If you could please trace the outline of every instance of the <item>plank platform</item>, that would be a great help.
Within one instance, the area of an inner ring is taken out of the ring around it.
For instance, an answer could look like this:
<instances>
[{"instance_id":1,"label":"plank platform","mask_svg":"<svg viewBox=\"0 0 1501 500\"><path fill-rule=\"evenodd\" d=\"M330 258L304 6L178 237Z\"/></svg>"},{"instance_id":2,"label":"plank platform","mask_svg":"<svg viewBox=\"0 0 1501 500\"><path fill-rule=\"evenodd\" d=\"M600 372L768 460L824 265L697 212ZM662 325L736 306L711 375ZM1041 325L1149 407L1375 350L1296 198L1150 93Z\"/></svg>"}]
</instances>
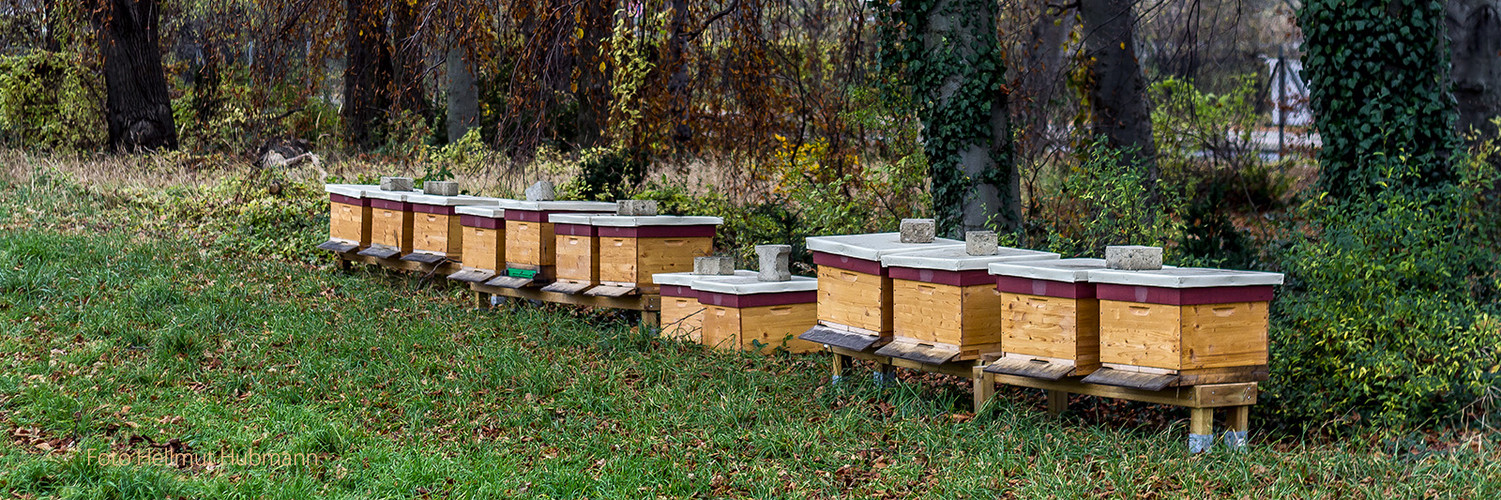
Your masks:
<instances>
[{"instance_id":1,"label":"plank platform","mask_svg":"<svg viewBox=\"0 0 1501 500\"><path fill-rule=\"evenodd\" d=\"M457 272L462 268L458 262L447 261L437 265L433 265L420 262L405 260L398 258L384 258L358 253L339 253L337 257L342 268L350 262L358 262L375 265L394 270L416 272L446 277Z\"/></svg>"},{"instance_id":2,"label":"plank platform","mask_svg":"<svg viewBox=\"0 0 1501 500\"><path fill-rule=\"evenodd\" d=\"M485 299L492 295L564 304L642 311L655 314L661 311L661 300L659 295L638 295L622 297L611 297L561 293L545 291L539 288L512 288L492 286L480 283L470 283L470 289L477 294L483 295Z\"/></svg>"}]
</instances>

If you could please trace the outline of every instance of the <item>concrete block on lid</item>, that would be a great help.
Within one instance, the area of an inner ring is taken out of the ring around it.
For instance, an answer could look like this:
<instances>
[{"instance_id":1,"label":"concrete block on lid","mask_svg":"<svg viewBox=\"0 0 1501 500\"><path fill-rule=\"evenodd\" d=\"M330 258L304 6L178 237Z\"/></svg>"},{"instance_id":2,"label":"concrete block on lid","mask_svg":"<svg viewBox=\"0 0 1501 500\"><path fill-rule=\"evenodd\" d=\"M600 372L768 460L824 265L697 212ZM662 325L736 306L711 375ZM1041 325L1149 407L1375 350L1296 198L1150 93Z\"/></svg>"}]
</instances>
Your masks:
<instances>
[{"instance_id":1,"label":"concrete block on lid","mask_svg":"<svg viewBox=\"0 0 1501 500\"><path fill-rule=\"evenodd\" d=\"M408 177L399 177L383 176L380 181L380 189L387 191L409 191L413 190L413 179Z\"/></svg>"},{"instance_id":2,"label":"concrete block on lid","mask_svg":"<svg viewBox=\"0 0 1501 500\"><path fill-rule=\"evenodd\" d=\"M535 183L526 189L524 193L527 201L554 201L556 195L554 186L551 182L544 180Z\"/></svg>"},{"instance_id":3,"label":"concrete block on lid","mask_svg":"<svg viewBox=\"0 0 1501 500\"><path fill-rule=\"evenodd\" d=\"M966 233L966 254L974 256L996 255L999 251L997 234L992 231L971 231Z\"/></svg>"},{"instance_id":4,"label":"concrete block on lid","mask_svg":"<svg viewBox=\"0 0 1501 500\"><path fill-rule=\"evenodd\" d=\"M1107 246L1105 254L1106 267L1115 270L1128 270L1137 271L1162 269L1163 251L1162 247L1138 246Z\"/></svg>"},{"instance_id":5,"label":"concrete block on lid","mask_svg":"<svg viewBox=\"0 0 1501 500\"><path fill-rule=\"evenodd\" d=\"M658 202L655 200L617 200L617 206L616 215L625 216L654 216L658 215Z\"/></svg>"},{"instance_id":6,"label":"concrete block on lid","mask_svg":"<svg viewBox=\"0 0 1501 500\"><path fill-rule=\"evenodd\" d=\"M708 257L696 257L694 261L694 267L693 274L700 275L735 275L734 257L725 256L710 256Z\"/></svg>"},{"instance_id":7,"label":"concrete block on lid","mask_svg":"<svg viewBox=\"0 0 1501 500\"><path fill-rule=\"evenodd\" d=\"M458 183L454 181L426 181L423 185L423 191L425 194L442 196L457 196L459 193Z\"/></svg>"},{"instance_id":8,"label":"concrete block on lid","mask_svg":"<svg viewBox=\"0 0 1501 500\"><path fill-rule=\"evenodd\" d=\"M763 281L791 281L790 264L791 245L757 245L755 249L759 257L759 269L758 280Z\"/></svg>"},{"instance_id":9,"label":"concrete block on lid","mask_svg":"<svg viewBox=\"0 0 1501 500\"><path fill-rule=\"evenodd\" d=\"M936 223L934 219L903 219L900 224L900 243L930 243L936 238Z\"/></svg>"}]
</instances>

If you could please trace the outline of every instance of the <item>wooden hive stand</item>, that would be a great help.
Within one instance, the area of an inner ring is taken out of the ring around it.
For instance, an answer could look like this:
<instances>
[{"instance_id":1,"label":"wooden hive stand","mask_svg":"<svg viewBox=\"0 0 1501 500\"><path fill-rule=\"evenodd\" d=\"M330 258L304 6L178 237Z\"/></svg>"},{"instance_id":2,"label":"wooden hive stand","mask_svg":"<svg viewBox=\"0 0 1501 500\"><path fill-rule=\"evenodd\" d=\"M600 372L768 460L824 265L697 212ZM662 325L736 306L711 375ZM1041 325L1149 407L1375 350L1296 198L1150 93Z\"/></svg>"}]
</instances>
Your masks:
<instances>
[{"instance_id":1,"label":"wooden hive stand","mask_svg":"<svg viewBox=\"0 0 1501 500\"><path fill-rule=\"evenodd\" d=\"M1104 259L1073 258L1059 260L992 264L989 268L1001 297L1001 317L1002 357L986 369L997 373L1055 380L1066 377L1089 375L1099 368L1099 302L1095 295L1095 286L1087 280L1090 271L1106 269Z\"/></svg>"},{"instance_id":2,"label":"wooden hive stand","mask_svg":"<svg viewBox=\"0 0 1501 500\"><path fill-rule=\"evenodd\" d=\"M660 325L661 297L655 294L642 294L624 297L608 297L548 292L536 287L524 288L499 287L482 283L470 283L469 287L472 291L476 306L483 310L489 310L494 302L492 297L505 297L540 302L547 302L580 306L641 311L641 326L648 328L658 328Z\"/></svg>"},{"instance_id":3,"label":"wooden hive stand","mask_svg":"<svg viewBox=\"0 0 1501 500\"><path fill-rule=\"evenodd\" d=\"M1238 449L1246 447L1248 435L1248 421L1250 409L1257 401L1258 384L1254 382L1208 384L1149 390L1081 382L1079 377L1070 377L1057 380L993 373L980 366L975 366L971 376L974 381L974 401L976 412L982 411L984 405L994 394L997 383L1046 390L1049 414L1057 415L1066 410L1070 393L1184 407L1190 409L1190 418L1188 448L1191 453L1209 452L1215 440L1213 418L1217 410L1225 410L1226 430L1222 438L1229 449Z\"/></svg>"},{"instance_id":4,"label":"wooden hive stand","mask_svg":"<svg viewBox=\"0 0 1501 500\"><path fill-rule=\"evenodd\" d=\"M893 341L876 350L877 354L933 365L940 365L953 361L971 361L1001 352L1001 300L993 278L986 270L991 263L1045 260L1058 260L1057 253L1001 247L987 255L970 255L963 246L882 256L882 264L888 268L893 282L894 321Z\"/></svg>"},{"instance_id":5,"label":"wooden hive stand","mask_svg":"<svg viewBox=\"0 0 1501 500\"><path fill-rule=\"evenodd\" d=\"M811 237L806 239L807 248L812 252L818 278L817 324L798 337L811 342L857 351L873 351L891 341L894 321L893 296L893 283L881 261L883 256L901 253L953 247L963 248L964 243L957 240L938 238L929 243L902 243L899 232Z\"/></svg>"}]
</instances>

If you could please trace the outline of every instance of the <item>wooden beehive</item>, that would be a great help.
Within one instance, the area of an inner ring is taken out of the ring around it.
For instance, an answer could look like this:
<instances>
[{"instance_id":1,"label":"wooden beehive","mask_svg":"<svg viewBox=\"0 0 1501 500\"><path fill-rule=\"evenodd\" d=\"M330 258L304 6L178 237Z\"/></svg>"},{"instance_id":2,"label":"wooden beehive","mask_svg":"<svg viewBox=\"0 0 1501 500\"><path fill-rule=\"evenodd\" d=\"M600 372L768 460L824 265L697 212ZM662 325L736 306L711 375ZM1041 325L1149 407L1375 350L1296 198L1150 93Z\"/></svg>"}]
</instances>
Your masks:
<instances>
[{"instance_id":1,"label":"wooden beehive","mask_svg":"<svg viewBox=\"0 0 1501 500\"><path fill-rule=\"evenodd\" d=\"M1058 259L1057 253L1001 247L995 255L969 256L963 247L888 255L881 258L893 282L893 341L877 350L877 354L932 364L942 364L950 361L979 359L982 355L997 353L1001 350L1000 327L1001 300L994 279L987 270L991 263Z\"/></svg>"},{"instance_id":2,"label":"wooden beehive","mask_svg":"<svg viewBox=\"0 0 1501 500\"><path fill-rule=\"evenodd\" d=\"M1089 375L1099 367L1099 302L1095 295L1095 286L1088 281L1089 272L1106 268L1104 259L1075 258L1057 260L990 264L989 270L1000 293L1002 357L985 369L990 372L1057 380L1064 377Z\"/></svg>"},{"instance_id":3,"label":"wooden beehive","mask_svg":"<svg viewBox=\"0 0 1501 500\"><path fill-rule=\"evenodd\" d=\"M412 251L401 259L429 264L436 264L446 260L462 262L463 256L463 233L460 214L455 210L461 206L495 206L501 200L494 198L486 198L470 196L444 196L424 194L413 194L408 196L407 201L411 203L413 214L413 240Z\"/></svg>"},{"instance_id":4,"label":"wooden beehive","mask_svg":"<svg viewBox=\"0 0 1501 500\"><path fill-rule=\"evenodd\" d=\"M575 294L599 284L600 244L596 227L589 223L593 215L569 214L554 214L549 216L549 221L553 223L555 238L555 266L556 274L554 282L542 288L546 291Z\"/></svg>"},{"instance_id":5,"label":"wooden beehive","mask_svg":"<svg viewBox=\"0 0 1501 500\"><path fill-rule=\"evenodd\" d=\"M506 268L503 274L489 281L487 285L515 288L549 283L554 279L556 261L554 224L549 221L549 215L563 213L582 213L601 214L615 211L616 204L608 202L570 201L537 201L503 200L499 206L505 210L506 226L505 250Z\"/></svg>"},{"instance_id":6,"label":"wooden beehive","mask_svg":"<svg viewBox=\"0 0 1501 500\"><path fill-rule=\"evenodd\" d=\"M384 259L389 259L410 253L413 249L413 231L415 218L412 205L407 198L418 193L410 191L401 192L395 191L373 190L367 192L367 197L371 199L371 245L358 254Z\"/></svg>"},{"instance_id":7,"label":"wooden beehive","mask_svg":"<svg viewBox=\"0 0 1501 500\"><path fill-rule=\"evenodd\" d=\"M371 199L366 196L369 191L378 190L375 186L344 184L325 184L325 191L330 195L330 217L329 240L317 247L338 253L346 253L366 248L371 244Z\"/></svg>"},{"instance_id":8,"label":"wooden beehive","mask_svg":"<svg viewBox=\"0 0 1501 500\"><path fill-rule=\"evenodd\" d=\"M486 282L505 269L505 229L504 210L496 206L460 206L456 208L462 233L462 269L448 277L451 279L468 282Z\"/></svg>"},{"instance_id":9,"label":"wooden beehive","mask_svg":"<svg viewBox=\"0 0 1501 500\"><path fill-rule=\"evenodd\" d=\"M1100 310L1100 368L1083 381L1155 390L1170 386L1259 381L1266 379L1268 356L1269 303L1273 295L1273 286L1282 284L1282 274L1197 268L1169 268L1147 271L1102 270L1089 272L1089 280L1095 284Z\"/></svg>"},{"instance_id":10,"label":"wooden beehive","mask_svg":"<svg viewBox=\"0 0 1501 500\"><path fill-rule=\"evenodd\" d=\"M699 301L699 292L692 289L692 283L699 280L728 278L724 275L702 275L689 272L681 273L662 273L653 275L653 282L659 287L661 302L660 330L664 337L696 343L702 343L702 324L706 308ZM756 277L756 271L736 271L733 276L744 277Z\"/></svg>"},{"instance_id":11,"label":"wooden beehive","mask_svg":"<svg viewBox=\"0 0 1501 500\"><path fill-rule=\"evenodd\" d=\"M669 273L693 270L694 258L712 255L716 227L724 221L717 217L677 216L615 216L594 216L589 222L598 228L599 248L599 280L601 285L587 292L591 295L618 296L634 293L652 294L658 291L651 278L655 274Z\"/></svg>"},{"instance_id":12,"label":"wooden beehive","mask_svg":"<svg viewBox=\"0 0 1501 500\"><path fill-rule=\"evenodd\" d=\"M810 237L805 240L817 266L818 292L818 325L799 337L809 341L861 351L880 346L891 340L893 329L893 283L881 261L883 256L909 252L951 248L963 249L963 242L939 237L930 243L901 243L899 232L868 234Z\"/></svg>"},{"instance_id":13,"label":"wooden beehive","mask_svg":"<svg viewBox=\"0 0 1501 500\"><path fill-rule=\"evenodd\" d=\"M701 327L703 344L713 348L727 350L748 350L769 353L782 349L795 353L816 351L822 348L820 344L801 340L796 336L813 326L817 320L817 279L794 276L791 281L764 282L753 276L735 276L715 279L703 279L692 282L691 288L699 294L698 300L703 309Z\"/></svg>"}]
</instances>

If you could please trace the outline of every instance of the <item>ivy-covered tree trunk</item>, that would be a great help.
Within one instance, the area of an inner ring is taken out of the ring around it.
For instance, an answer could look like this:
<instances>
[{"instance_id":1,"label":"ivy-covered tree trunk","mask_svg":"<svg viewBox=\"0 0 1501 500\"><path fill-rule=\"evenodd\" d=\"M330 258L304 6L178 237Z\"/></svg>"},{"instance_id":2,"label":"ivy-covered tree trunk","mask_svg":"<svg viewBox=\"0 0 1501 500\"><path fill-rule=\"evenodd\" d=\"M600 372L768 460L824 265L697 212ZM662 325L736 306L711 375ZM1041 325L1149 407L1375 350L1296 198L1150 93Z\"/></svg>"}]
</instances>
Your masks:
<instances>
[{"instance_id":1,"label":"ivy-covered tree trunk","mask_svg":"<svg viewBox=\"0 0 1501 500\"><path fill-rule=\"evenodd\" d=\"M385 122L385 115L392 101L391 93L393 66L389 40L380 0L347 0L345 33L346 65L342 114L347 144L354 150L370 150L382 142L380 131Z\"/></svg>"},{"instance_id":2,"label":"ivy-covered tree trunk","mask_svg":"<svg viewBox=\"0 0 1501 500\"><path fill-rule=\"evenodd\" d=\"M1110 146L1124 151L1123 160L1146 169L1150 192L1155 193L1155 180L1159 178L1148 103L1145 94L1146 84L1135 50L1135 29L1134 0L1080 0L1078 4L1084 33L1087 59L1092 60L1087 91L1093 129L1096 134L1102 135Z\"/></svg>"},{"instance_id":3,"label":"ivy-covered tree trunk","mask_svg":"<svg viewBox=\"0 0 1501 500\"><path fill-rule=\"evenodd\" d=\"M1496 135L1497 129L1491 121L1501 115L1501 0L1449 0L1447 4L1447 26L1451 42L1451 77L1454 95L1458 105L1458 129L1463 135L1473 129L1479 131L1482 138Z\"/></svg>"},{"instance_id":4,"label":"ivy-covered tree trunk","mask_svg":"<svg viewBox=\"0 0 1501 500\"><path fill-rule=\"evenodd\" d=\"M1438 186L1453 180L1449 160L1458 143L1454 129L1455 103L1449 91L1449 55L1445 33L1445 4L1416 0L1307 0L1297 16L1305 37L1304 74L1310 90L1310 103L1322 141L1319 157L1322 169L1320 184L1332 196L1343 197L1385 189L1390 161L1399 161L1416 169L1417 176L1405 182L1420 187Z\"/></svg>"},{"instance_id":5,"label":"ivy-covered tree trunk","mask_svg":"<svg viewBox=\"0 0 1501 500\"><path fill-rule=\"evenodd\" d=\"M1034 157L1041 154L1048 148L1047 139L1051 118L1052 102L1058 98L1058 82L1064 79L1062 75L1063 58L1068 34L1073 31L1075 15L1062 9L1050 8L1048 4L1038 3L1030 31L1030 39L1023 41L1019 64L1013 64L1011 69L1019 73L1019 92L1012 95L1012 107L1018 122L1017 148L1022 157Z\"/></svg>"},{"instance_id":6,"label":"ivy-covered tree trunk","mask_svg":"<svg viewBox=\"0 0 1501 500\"><path fill-rule=\"evenodd\" d=\"M101 51L106 89L106 113L111 150L119 152L177 148L178 140L160 52L158 34L160 8L155 0L97 0L89 6Z\"/></svg>"},{"instance_id":7,"label":"ivy-covered tree trunk","mask_svg":"<svg viewBox=\"0 0 1501 500\"><path fill-rule=\"evenodd\" d=\"M935 216L943 233L958 236L964 231L993 227L1007 231L1019 228L1021 220L1019 177L1012 160L1013 155L1006 93L1002 86L1005 69L999 50L993 2L986 0L907 0L896 9L879 0L873 4L881 18L881 64L898 80L893 91L908 89L919 99L918 113L923 123L924 150L929 161Z\"/></svg>"}]
</instances>

